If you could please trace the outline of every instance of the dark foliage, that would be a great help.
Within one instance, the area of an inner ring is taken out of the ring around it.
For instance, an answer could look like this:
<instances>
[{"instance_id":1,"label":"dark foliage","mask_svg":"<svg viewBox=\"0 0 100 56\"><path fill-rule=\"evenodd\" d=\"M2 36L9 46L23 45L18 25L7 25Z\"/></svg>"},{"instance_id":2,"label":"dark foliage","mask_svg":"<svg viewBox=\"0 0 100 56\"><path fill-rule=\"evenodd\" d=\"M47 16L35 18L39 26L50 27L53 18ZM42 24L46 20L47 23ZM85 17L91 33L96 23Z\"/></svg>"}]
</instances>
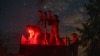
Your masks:
<instances>
[{"instance_id":1,"label":"dark foliage","mask_svg":"<svg viewBox=\"0 0 100 56\"><path fill-rule=\"evenodd\" d=\"M88 56L100 56L99 51L100 53L100 0L88 0L88 2L89 3L85 4L85 9L86 7L87 14L89 17L87 21L85 22L87 23L82 23L83 27L83 29L77 28L77 29L81 34L81 43L84 47L88 46L87 51Z\"/></svg>"}]
</instances>

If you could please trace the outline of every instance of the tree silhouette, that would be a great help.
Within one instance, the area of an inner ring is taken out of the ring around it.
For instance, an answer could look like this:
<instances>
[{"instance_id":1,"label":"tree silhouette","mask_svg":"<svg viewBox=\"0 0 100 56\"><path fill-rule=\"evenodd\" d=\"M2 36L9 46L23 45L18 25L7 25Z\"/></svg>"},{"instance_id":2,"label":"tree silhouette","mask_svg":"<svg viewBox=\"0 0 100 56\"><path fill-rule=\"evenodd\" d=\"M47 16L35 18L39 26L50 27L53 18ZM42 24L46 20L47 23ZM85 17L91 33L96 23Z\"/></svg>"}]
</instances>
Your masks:
<instances>
[{"instance_id":1,"label":"tree silhouette","mask_svg":"<svg viewBox=\"0 0 100 56\"><path fill-rule=\"evenodd\" d=\"M99 52L100 50L100 2L99 4L100 0L88 0L88 2L89 3L85 4L85 6L87 13L88 17L89 16L88 20L84 23L82 23L83 27L83 29L77 28L77 29L81 34L81 42L83 46L87 47L87 55L90 56L100 56Z\"/></svg>"}]
</instances>

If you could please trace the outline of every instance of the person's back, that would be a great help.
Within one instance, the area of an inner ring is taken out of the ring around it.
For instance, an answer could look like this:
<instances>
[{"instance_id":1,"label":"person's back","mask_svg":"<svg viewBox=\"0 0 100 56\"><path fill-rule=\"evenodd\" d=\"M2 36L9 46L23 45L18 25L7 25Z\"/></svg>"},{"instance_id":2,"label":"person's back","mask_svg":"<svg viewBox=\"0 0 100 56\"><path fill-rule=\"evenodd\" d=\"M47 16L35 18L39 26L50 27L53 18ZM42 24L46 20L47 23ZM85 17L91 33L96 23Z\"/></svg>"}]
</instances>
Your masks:
<instances>
[{"instance_id":1,"label":"person's back","mask_svg":"<svg viewBox=\"0 0 100 56\"><path fill-rule=\"evenodd\" d=\"M52 21L53 19L51 26L51 28L50 39L51 40L54 38L56 42L57 45L59 45L59 34L57 33L59 33L58 29L59 23L58 16L56 15L54 15Z\"/></svg>"}]
</instances>

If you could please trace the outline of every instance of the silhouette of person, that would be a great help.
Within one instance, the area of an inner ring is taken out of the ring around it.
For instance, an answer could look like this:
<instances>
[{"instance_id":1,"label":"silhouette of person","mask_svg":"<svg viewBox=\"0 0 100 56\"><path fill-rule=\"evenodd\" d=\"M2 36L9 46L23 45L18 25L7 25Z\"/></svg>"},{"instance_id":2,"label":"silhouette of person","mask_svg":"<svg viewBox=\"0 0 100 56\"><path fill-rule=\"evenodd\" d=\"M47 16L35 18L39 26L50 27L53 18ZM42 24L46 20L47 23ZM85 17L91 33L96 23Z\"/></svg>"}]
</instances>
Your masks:
<instances>
[{"instance_id":1,"label":"silhouette of person","mask_svg":"<svg viewBox=\"0 0 100 56\"><path fill-rule=\"evenodd\" d=\"M56 42L57 45L59 45L59 38L58 40L59 36L58 32L59 34L58 30L59 24L58 16L56 15L54 15L52 20L50 21L52 21L51 24L51 30L50 37L50 41L51 43L53 38L54 38Z\"/></svg>"},{"instance_id":2,"label":"silhouette of person","mask_svg":"<svg viewBox=\"0 0 100 56\"><path fill-rule=\"evenodd\" d=\"M70 48L71 46L71 52L73 55L74 56L78 56L78 35L76 33L72 33L72 35L71 33L72 39L70 43L71 43L70 46L71 44Z\"/></svg>"},{"instance_id":3,"label":"silhouette of person","mask_svg":"<svg viewBox=\"0 0 100 56\"><path fill-rule=\"evenodd\" d=\"M66 46L68 42L68 39L66 35L63 39L63 44Z\"/></svg>"},{"instance_id":4,"label":"silhouette of person","mask_svg":"<svg viewBox=\"0 0 100 56\"><path fill-rule=\"evenodd\" d=\"M42 24L43 25L46 17L44 12L40 10L38 12L39 20L37 24L40 24L41 21Z\"/></svg>"},{"instance_id":5,"label":"silhouette of person","mask_svg":"<svg viewBox=\"0 0 100 56\"><path fill-rule=\"evenodd\" d=\"M53 23L53 17L51 12L50 9L47 13L47 17L48 25L50 25L50 27Z\"/></svg>"}]
</instances>

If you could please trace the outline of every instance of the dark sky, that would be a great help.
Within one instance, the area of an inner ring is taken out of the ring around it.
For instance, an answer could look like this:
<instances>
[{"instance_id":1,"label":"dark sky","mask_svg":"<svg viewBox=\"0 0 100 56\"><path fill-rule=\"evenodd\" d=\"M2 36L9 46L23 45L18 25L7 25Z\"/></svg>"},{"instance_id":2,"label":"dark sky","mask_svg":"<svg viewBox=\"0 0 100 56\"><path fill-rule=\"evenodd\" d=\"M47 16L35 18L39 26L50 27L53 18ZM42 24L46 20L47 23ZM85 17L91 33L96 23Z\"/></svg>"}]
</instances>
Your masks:
<instances>
[{"instance_id":1,"label":"dark sky","mask_svg":"<svg viewBox=\"0 0 100 56\"><path fill-rule=\"evenodd\" d=\"M0 29L1 31L6 32L13 32L11 31L16 32L21 32L23 28L24 28L26 24L30 24L35 23L36 19L35 21L36 17L34 16L36 16L36 12L38 7L37 5L37 1L33 0L35 1L29 1L25 0L27 1L23 0L8 0L10 1L6 0L2 0L1 2L0 9L1 10L0 17L0 24L2 27Z\"/></svg>"},{"instance_id":2,"label":"dark sky","mask_svg":"<svg viewBox=\"0 0 100 56\"><path fill-rule=\"evenodd\" d=\"M59 29L60 27L60 36L64 36L68 34L69 33L74 32L76 31L75 27L82 27L80 23L84 22L85 20L85 11L83 5L84 5L86 0L0 0L0 33L13 32L22 33L24 30L26 25L31 24L31 25L35 25L37 23L38 19L37 11L40 9L45 10L43 11L51 10L53 14L57 14L59 16L60 24ZM14 37L16 38L6 38L8 42L5 45L9 47L10 49L8 50L13 49L11 50L15 49L14 50L18 48L18 40L15 40L19 38L18 37ZM8 43L9 41L9 45Z\"/></svg>"},{"instance_id":3,"label":"dark sky","mask_svg":"<svg viewBox=\"0 0 100 56\"><path fill-rule=\"evenodd\" d=\"M55 14L59 15L60 25L60 35L63 36L68 33L73 32L71 31L75 31L75 27L80 26L79 23L84 21L83 17L84 19L83 13L84 15L83 11L84 12L83 4L85 3L85 0L0 0L0 26L1 24L0 31L3 32L19 32L17 33L23 32L26 25L29 24L33 24L35 25L38 19L37 11L40 9L46 10L44 11L50 10ZM63 27L63 31L62 29Z\"/></svg>"}]
</instances>

